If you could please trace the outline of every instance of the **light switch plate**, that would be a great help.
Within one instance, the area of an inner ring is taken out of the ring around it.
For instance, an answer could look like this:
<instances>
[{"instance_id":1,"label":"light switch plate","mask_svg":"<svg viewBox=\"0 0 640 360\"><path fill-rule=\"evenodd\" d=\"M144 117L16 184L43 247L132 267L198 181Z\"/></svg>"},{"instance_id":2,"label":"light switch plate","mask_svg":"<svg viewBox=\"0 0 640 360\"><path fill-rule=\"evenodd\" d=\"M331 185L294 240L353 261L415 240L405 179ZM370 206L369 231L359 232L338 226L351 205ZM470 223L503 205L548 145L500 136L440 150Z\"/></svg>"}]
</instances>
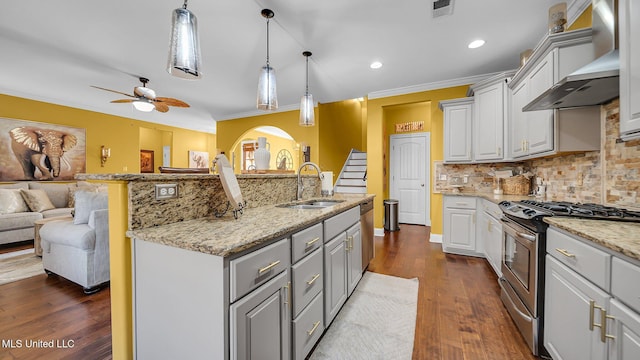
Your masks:
<instances>
[{"instance_id":1,"label":"light switch plate","mask_svg":"<svg viewBox=\"0 0 640 360\"><path fill-rule=\"evenodd\" d=\"M178 184L155 184L155 199L158 200L178 198Z\"/></svg>"}]
</instances>

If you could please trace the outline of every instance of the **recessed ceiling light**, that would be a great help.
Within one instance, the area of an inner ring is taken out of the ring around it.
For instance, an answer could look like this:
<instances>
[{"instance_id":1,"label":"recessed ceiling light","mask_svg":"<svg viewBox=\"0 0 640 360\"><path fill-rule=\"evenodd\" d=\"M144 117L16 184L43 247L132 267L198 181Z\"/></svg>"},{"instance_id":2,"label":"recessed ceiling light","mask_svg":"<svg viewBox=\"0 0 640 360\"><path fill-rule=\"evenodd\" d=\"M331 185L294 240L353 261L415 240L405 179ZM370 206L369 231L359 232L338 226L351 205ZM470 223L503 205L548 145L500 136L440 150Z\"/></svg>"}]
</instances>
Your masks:
<instances>
[{"instance_id":1,"label":"recessed ceiling light","mask_svg":"<svg viewBox=\"0 0 640 360\"><path fill-rule=\"evenodd\" d=\"M383 64L382 63L378 61L375 61L371 63L370 66L371 69L377 69L381 68Z\"/></svg>"},{"instance_id":2,"label":"recessed ceiling light","mask_svg":"<svg viewBox=\"0 0 640 360\"><path fill-rule=\"evenodd\" d=\"M468 48L472 49L480 47L484 45L485 43L485 41L480 39L479 40L475 40L470 43L469 42Z\"/></svg>"}]
</instances>

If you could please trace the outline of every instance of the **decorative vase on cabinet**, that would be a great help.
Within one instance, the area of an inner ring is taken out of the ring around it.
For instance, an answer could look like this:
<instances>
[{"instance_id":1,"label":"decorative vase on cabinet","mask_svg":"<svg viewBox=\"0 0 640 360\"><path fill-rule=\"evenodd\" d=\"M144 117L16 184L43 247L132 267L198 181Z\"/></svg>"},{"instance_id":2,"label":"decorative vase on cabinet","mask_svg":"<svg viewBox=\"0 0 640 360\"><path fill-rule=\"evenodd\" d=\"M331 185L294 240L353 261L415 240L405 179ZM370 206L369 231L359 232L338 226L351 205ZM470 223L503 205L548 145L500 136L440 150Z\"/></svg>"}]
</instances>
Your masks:
<instances>
[{"instance_id":1,"label":"decorative vase on cabinet","mask_svg":"<svg viewBox=\"0 0 640 360\"><path fill-rule=\"evenodd\" d=\"M254 151L255 165L257 170L269 170L270 154L270 144L266 142L266 137L258 137L258 148Z\"/></svg>"}]
</instances>

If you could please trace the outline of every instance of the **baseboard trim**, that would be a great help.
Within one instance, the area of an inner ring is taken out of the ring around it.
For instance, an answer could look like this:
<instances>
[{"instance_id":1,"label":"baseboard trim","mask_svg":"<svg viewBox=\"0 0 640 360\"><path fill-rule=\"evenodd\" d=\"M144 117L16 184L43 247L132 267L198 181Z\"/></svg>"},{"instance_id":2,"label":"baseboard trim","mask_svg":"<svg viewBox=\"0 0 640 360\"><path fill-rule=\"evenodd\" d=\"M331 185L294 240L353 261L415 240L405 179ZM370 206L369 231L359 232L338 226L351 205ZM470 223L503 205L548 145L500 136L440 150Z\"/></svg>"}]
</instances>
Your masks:
<instances>
[{"instance_id":1,"label":"baseboard trim","mask_svg":"<svg viewBox=\"0 0 640 360\"><path fill-rule=\"evenodd\" d=\"M374 236L379 236L383 237L384 235L384 229L382 228L374 228Z\"/></svg>"},{"instance_id":2,"label":"baseboard trim","mask_svg":"<svg viewBox=\"0 0 640 360\"><path fill-rule=\"evenodd\" d=\"M430 239L429 239L431 243L442 243L442 234L432 234L434 233L430 234Z\"/></svg>"}]
</instances>

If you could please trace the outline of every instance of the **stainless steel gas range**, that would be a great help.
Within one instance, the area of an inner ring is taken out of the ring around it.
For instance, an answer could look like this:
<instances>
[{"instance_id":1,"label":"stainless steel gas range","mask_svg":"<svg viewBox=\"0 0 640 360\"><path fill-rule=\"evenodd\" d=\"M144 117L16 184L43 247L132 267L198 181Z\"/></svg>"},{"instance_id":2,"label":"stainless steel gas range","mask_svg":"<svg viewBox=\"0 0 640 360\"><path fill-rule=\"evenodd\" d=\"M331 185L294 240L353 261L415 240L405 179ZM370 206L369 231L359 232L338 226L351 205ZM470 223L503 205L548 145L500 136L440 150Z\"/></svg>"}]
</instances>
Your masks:
<instances>
[{"instance_id":1,"label":"stainless steel gas range","mask_svg":"<svg viewBox=\"0 0 640 360\"><path fill-rule=\"evenodd\" d=\"M595 204L582 204L566 202L541 202L533 200L525 200L516 202L503 201L499 205L503 212L503 254L501 267L503 275L500 279L502 301L535 356L549 357L543 345L544 323L544 296L546 237L547 224L542 220L548 216L562 216L586 218L590 219L640 222L640 212Z\"/></svg>"}]
</instances>

